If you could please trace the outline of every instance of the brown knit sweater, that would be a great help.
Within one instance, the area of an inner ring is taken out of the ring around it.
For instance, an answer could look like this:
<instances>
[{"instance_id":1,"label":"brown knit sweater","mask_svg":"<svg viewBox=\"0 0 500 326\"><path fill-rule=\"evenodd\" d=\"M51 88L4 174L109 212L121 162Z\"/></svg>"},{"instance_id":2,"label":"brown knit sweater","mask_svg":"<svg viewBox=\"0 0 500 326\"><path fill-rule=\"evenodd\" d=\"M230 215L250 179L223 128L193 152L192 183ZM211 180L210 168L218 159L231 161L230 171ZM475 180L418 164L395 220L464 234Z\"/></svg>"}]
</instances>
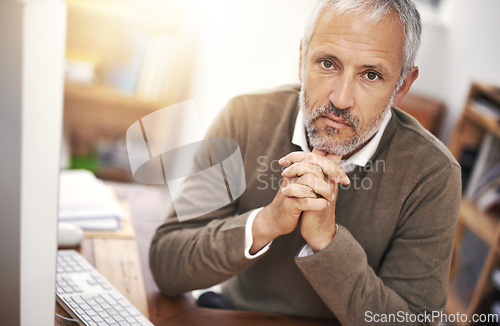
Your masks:
<instances>
[{"instance_id":1,"label":"brown knit sweater","mask_svg":"<svg viewBox=\"0 0 500 326\"><path fill-rule=\"evenodd\" d=\"M239 142L244 164L247 187L243 195L230 205L199 218L179 223L174 213L158 229L152 241L150 253L150 266L157 284L164 293L171 296L223 282L223 294L232 307L239 309L275 312L323 318L336 318L344 325L363 325L375 314L423 314L442 309L446 303L447 284L456 223L460 204L460 167L443 144L421 127L415 119L397 109L392 109L392 117L371 160L372 164L349 173L351 185L340 189L336 209L336 218L339 228L334 240L323 250L308 257L296 257L305 243L298 230L275 239L267 253L251 261L244 256L245 223L252 210L269 204L275 196L281 176L276 160L291 152L301 150L291 140L298 109L298 87L290 86L264 93L236 97L229 103L208 132L208 136L231 137ZM197 192L196 204L204 205L198 191L207 185L192 184L186 186L185 197Z\"/></svg>"}]
</instances>

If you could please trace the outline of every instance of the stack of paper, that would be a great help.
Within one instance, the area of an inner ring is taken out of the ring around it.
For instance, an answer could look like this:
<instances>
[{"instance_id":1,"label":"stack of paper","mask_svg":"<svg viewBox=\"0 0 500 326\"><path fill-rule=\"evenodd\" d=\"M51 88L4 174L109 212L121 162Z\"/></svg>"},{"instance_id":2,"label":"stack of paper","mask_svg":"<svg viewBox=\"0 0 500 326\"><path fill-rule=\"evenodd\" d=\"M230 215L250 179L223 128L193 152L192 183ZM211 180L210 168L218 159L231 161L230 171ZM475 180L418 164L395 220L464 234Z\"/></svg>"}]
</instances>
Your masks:
<instances>
[{"instance_id":1,"label":"stack of paper","mask_svg":"<svg viewBox=\"0 0 500 326\"><path fill-rule=\"evenodd\" d=\"M122 222L126 215L111 191L102 181L98 179L90 172L86 170L62 170L60 176L59 203L59 221L76 224L85 230L117 230L121 228Z\"/></svg>"}]
</instances>

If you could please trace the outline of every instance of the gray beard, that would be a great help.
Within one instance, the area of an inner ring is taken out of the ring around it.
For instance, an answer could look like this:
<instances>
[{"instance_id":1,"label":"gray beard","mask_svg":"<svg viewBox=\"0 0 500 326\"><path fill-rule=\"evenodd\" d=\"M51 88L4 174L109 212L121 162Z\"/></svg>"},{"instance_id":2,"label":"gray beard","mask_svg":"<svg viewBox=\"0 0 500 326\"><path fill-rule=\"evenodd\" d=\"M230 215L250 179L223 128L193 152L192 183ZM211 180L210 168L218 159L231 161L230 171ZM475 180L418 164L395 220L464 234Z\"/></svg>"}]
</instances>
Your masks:
<instances>
[{"instance_id":1,"label":"gray beard","mask_svg":"<svg viewBox=\"0 0 500 326\"><path fill-rule=\"evenodd\" d=\"M299 97L299 106L303 113L304 122L309 140L311 146L327 153L343 156L353 153L358 150L376 134L390 108L396 93L394 93L385 109L380 114L369 121L367 127L361 132L359 128L359 119L351 115L350 109L346 109L340 110L332 105L327 106L316 107L309 111L309 104L306 92L302 85ZM329 126L325 126L322 131L314 126L314 122L320 117L330 113L332 113L350 124L355 135L350 139L342 140L335 136L341 130ZM327 134L323 136L321 131Z\"/></svg>"}]
</instances>

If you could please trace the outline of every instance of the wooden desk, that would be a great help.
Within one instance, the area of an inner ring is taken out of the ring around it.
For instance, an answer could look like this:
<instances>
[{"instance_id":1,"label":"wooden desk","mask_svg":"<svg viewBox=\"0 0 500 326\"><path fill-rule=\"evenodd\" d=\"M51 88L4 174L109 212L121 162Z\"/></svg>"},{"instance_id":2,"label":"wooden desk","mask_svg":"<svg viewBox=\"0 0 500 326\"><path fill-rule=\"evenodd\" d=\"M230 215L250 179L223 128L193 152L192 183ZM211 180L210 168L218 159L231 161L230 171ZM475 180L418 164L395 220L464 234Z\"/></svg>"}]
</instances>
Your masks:
<instances>
[{"instance_id":1,"label":"wooden desk","mask_svg":"<svg viewBox=\"0 0 500 326\"><path fill-rule=\"evenodd\" d=\"M310 326L337 325L329 321L277 314L246 311L220 310L201 308L194 308L174 316L158 324L167 326L204 325L212 325L225 326L242 325L255 326L253 325L266 326L282 325L293 326Z\"/></svg>"},{"instance_id":2,"label":"wooden desk","mask_svg":"<svg viewBox=\"0 0 500 326\"><path fill-rule=\"evenodd\" d=\"M86 239L82 245L81 252L104 276L115 275L114 279L108 279L135 305L156 325L202 325L215 325L219 326L228 325L289 325L294 326L305 325L332 325L331 321L298 317L285 315L244 311L222 310L198 308L189 292L179 297L170 298L161 294L153 279L148 266L148 251L150 241L157 226L164 220L169 202L169 196L160 188L141 185L134 185L113 183L112 185L119 199L128 201L135 231L135 241L131 239L115 239L111 238L103 239ZM128 265L122 267L123 275L116 275L117 261L124 265L128 261ZM136 279L140 273L144 281L145 293L141 293L141 280ZM140 261L140 266L132 263L136 251Z\"/></svg>"}]
</instances>

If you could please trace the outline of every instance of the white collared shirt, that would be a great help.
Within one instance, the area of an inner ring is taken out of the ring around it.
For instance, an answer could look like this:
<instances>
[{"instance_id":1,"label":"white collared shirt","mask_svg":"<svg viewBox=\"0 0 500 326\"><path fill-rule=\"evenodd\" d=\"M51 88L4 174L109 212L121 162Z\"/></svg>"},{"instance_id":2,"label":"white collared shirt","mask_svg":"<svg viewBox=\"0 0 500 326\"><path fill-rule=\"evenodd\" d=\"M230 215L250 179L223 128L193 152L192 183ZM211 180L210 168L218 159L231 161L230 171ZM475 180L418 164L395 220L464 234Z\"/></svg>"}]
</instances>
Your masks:
<instances>
[{"instance_id":1,"label":"white collared shirt","mask_svg":"<svg viewBox=\"0 0 500 326\"><path fill-rule=\"evenodd\" d=\"M355 168L357 166L365 167L366 165L377 149L383 134L389 122L392 115L391 111L387 110L379 129L373 138L363 147L357 152L347 159L340 161L339 165L344 169L346 173L352 172ZM292 143L300 147L305 152L311 152L307 142L305 126L304 125L302 110L299 110L296 121L292 138Z\"/></svg>"},{"instance_id":2,"label":"white collared shirt","mask_svg":"<svg viewBox=\"0 0 500 326\"><path fill-rule=\"evenodd\" d=\"M339 164L345 171L347 173L351 172L357 167L355 166L365 167L368 162L375 152L379 145L383 134L391 118L392 114L391 110L387 110L379 129L373 138L357 152L345 160L342 159ZM272 241L265 246L260 251L253 255L249 251L253 243L252 225L255 218L262 208L255 209L250 215L245 226L245 257L249 259L255 258L265 253L269 248L272 243ZM304 152L312 152L307 142L306 131L304 123L302 110L299 110L297 117L291 142L295 145L299 146ZM310 246L306 244L299 253L299 257L310 256L313 252Z\"/></svg>"}]
</instances>

